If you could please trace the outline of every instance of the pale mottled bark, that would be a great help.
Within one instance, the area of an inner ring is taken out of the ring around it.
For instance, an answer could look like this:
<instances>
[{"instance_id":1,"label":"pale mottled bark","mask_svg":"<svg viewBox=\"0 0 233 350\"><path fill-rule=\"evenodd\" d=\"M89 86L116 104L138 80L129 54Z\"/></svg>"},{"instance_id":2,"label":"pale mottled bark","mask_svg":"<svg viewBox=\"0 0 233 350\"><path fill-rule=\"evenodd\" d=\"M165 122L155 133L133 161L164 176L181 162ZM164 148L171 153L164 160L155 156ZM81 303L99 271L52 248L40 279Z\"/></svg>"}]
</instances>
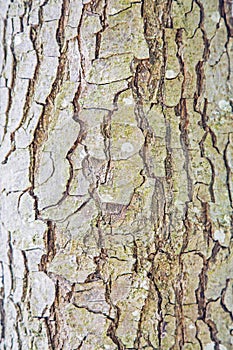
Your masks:
<instances>
[{"instance_id":1,"label":"pale mottled bark","mask_svg":"<svg viewBox=\"0 0 233 350\"><path fill-rule=\"evenodd\" d=\"M145 1L113 0L86 1L76 0L1 1L1 149L1 211L0 282L1 350L15 349L110 349L182 349L227 350L233 347L232 241L233 101L232 95L233 81L233 3L227 0L167 0Z\"/></svg>"}]
</instances>

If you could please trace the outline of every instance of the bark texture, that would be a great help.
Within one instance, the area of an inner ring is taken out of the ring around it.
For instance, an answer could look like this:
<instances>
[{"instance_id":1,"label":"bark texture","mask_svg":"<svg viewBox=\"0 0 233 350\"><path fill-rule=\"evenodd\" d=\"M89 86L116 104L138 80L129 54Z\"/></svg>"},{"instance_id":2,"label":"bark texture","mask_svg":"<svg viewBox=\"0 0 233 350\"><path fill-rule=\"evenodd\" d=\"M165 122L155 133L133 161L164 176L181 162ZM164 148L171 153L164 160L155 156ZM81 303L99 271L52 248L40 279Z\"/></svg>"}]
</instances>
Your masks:
<instances>
[{"instance_id":1,"label":"bark texture","mask_svg":"<svg viewBox=\"0 0 233 350\"><path fill-rule=\"evenodd\" d=\"M142 1L116 0L1 0L1 56L0 105L1 166L0 323L1 350L13 349L116 350L132 349L185 350L231 350L233 345L233 256L232 252L233 158L233 3L229 0L146 0Z\"/></svg>"}]
</instances>

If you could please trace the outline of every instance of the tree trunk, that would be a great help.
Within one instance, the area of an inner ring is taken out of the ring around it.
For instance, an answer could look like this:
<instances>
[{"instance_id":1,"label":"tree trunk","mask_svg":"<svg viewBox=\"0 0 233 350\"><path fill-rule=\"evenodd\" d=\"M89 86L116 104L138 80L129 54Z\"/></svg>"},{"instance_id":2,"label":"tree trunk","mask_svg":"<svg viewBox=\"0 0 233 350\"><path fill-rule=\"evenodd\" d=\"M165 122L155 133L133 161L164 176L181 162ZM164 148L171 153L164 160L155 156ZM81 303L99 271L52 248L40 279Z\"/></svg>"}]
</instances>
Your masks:
<instances>
[{"instance_id":1,"label":"tree trunk","mask_svg":"<svg viewBox=\"0 0 233 350\"><path fill-rule=\"evenodd\" d=\"M233 257L232 253L233 161L233 77L233 3L229 0L154 0L135 1L123 0L6 0L1 2L1 168L0 323L1 350L16 349L112 350L135 349L229 350L233 345Z\"/></svg>"}]
</instances>

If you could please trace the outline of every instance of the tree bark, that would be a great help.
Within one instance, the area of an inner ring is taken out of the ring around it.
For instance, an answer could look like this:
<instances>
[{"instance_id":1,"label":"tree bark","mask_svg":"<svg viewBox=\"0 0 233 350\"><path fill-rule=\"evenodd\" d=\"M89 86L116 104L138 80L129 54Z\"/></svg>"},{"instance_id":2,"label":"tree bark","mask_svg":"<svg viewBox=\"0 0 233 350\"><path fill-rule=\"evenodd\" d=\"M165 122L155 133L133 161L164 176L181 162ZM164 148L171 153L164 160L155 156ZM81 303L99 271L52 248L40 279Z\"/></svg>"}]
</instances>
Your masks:
<instances>
[{"instance_id":1,"label":"tree bark","mask_svg":"<svg viewBox=\"0 0 233 350\"><path fill-rule=\"evenodd\" d=\"M133 349L230 350L233 343L233 257L232 253L233 161L233 62L233 3L229 0L153 0L82 0L7 0L1 2L1 149L1 166L0 324L1 350L16 349L114 350Z\"/></svg>"}]
</instances>

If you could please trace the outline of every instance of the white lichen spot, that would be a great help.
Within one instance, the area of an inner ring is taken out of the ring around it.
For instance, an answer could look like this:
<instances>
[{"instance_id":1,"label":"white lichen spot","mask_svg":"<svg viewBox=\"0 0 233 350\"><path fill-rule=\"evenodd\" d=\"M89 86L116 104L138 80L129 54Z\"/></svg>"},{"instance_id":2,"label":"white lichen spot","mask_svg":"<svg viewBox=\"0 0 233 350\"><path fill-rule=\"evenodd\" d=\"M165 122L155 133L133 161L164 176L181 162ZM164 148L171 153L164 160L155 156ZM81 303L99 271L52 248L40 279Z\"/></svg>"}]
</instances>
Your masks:
<instances>
[{"instance_id":1,"label":"white lichen spot","mask_svg":"<svg viewBox=\"0 0 233 350\"><path fill-rule=\"evenodd\" d=\"M129 98L124 98L123 100L123 104L124 103L127 105L131 105L135 102L134 101L132 97L127 97Z\"/></svg>"},{"instance_id":2,"label":"white lichen spot","mask_svg":"<svg viewBox=\"0 0 233 350\"><path fill-rule=\"evenodd\" d=\"M215 348L215 343L213 342L206 344L206 347L205 345L204 350L214 350ZM224 346L220 344L219 349L222 350L226 350L228 349Z\"/></svg>"},{"instance_id":3,"label":"white lichen spot","mask_svg":"<svg viewBox=\"0 0 233 350\"><path fill-rule=\"evenodd\" d=\"M136 310L132 312L132 314L134 317L138 317L140 314L141 313L137 310Z\"/></svg>"},{"instance_id":4,"label":"white lichen spot","mask_svg":"<svg viewBox=\"0 0 233 350\"><path fill-rule=\"evenodd\" d=\"M68 99L63 99L63 101L61 103L61 107L63 108L67 108L70 102Z\"/></svg>"},{"instance_id":5,"label":"white lichen spot","mask_svg":"<svg viewBox=\"0 0 233 350\"><path fill-rule=\"evenodd\" d=\"M213 13L211 16L211 20L214 22L219 22L220 18L220 15L218 11L214 12Z\"/></svg>"},{"instance_id":6,"label":"white lichen spot","mask_svg":"<svg viewBox=\"0 0 233 350\"><path fill-rule=\"evenodd\" d=\"M33 272L30 277L31 277L31 298L32 312L33 316L41 317L42 313L44 317L49 315L49 310L51 306L54 301L55 295L55 288L54 284L50 278L43 272L39 271L41 272Z\"/></svg>"},{"instance_id":7,"label":"white lichen spot","mask_svg":"<svg viewBox=\"0 0 233 350\"><path fill-rule=\"evenodd\" d=\"M113 196L109 194L105 193L102 194L102 192L100 196L102 201L105 202L112 202L113 198Z\"/></svg>"},{"instance_id":8,"label":"white lichen spot","mask_svg":"<svg viewBox=\"0 0 233 350\"><path fill-rule=\"evenodd\" d=\"M79 153L81 159L84 159L87 155L85 149L84 148L80 151L80 155Z\"/></svg>"},{"instance_id":9,"label":"white lichen spot","mask_svg":"<svg viewBox=\"0 0 233 350\"><path fill-rule=\"evenodd\" d=\"M216 230L214 233L214 239L220 241L218 242L223 243L225 239L225 234L223 230L221 228L220 230Z\"/></svg>"},{"instance_id":10,"label":"white lichen spot","mask_svg":"<svg viewBox=\"0 0 233 350\"><path fill-rule=\"evenodd\" d=\"M121 151L125 153L130 153L134 151L134 149L133 145L129 142L124 142L126 143L123 143L121 147Z\"/></svg>"},{"instance_id":11,"label":"white lichen spot","mask_svg":"<svg viewBox=\"0 0 233 350\"><path fill-rule=\"evenodd\" d=\"M148 290L149 286L148 281L144 280L142 280L142 282L140 284L140 288L142 288L146 290Z\"/></svg>"},{"instance_id":12,"label":"white lichen spot","mask_svg":"<svg viewBox=\"0 0 233 350\"><path fill-rule=\"evenodd\" d=\"M166 70L166 74L165 75L167 79L172 79L176 77L177 76L177 72L176 74L173 70Z\"/></svg>"},{"instance_id":13,"label":"white lichen spot","mask_svg":"<svg viewBox=\"0 0 233 350\"><path fill-rule=\"evenodd\" d=\"M196 327L192 324L190 324L189 327L189 329L194 329Z\"/></svg>"},{"instance_id":14,"label":"white lichen spot","mask_svg":"<svg viewBox=\"0 0 233 350\"><path fill-rule=\"evenodd\" d=\"M224 100L220 100L218 104L220 109L224 111L225 112L231 112L231 106L229 102L229 101Z\"/></svg>"},{"instance_id":15,"label":"white lichen spot","mask_svg":"<svg viewBox=\"0 0 233 350\"><path fill-rule=\"evenodd\" d=\"M206 346L204 348L204 350L214 350L214 346L215 346L214 342L213 342L206 344Z\"/></svg>"},{"instance_id":16,"label":"white lichen spot","mask_svg":"<svg viewBox=\"0 0 233 350\"><path fill-rule=\"evenodd\" d=\"M14 42L15 46L18 45L20 45L22 41L21 37L19 36L21 35L16 35L15 38Z\"/></svg>"}]
</instances>

